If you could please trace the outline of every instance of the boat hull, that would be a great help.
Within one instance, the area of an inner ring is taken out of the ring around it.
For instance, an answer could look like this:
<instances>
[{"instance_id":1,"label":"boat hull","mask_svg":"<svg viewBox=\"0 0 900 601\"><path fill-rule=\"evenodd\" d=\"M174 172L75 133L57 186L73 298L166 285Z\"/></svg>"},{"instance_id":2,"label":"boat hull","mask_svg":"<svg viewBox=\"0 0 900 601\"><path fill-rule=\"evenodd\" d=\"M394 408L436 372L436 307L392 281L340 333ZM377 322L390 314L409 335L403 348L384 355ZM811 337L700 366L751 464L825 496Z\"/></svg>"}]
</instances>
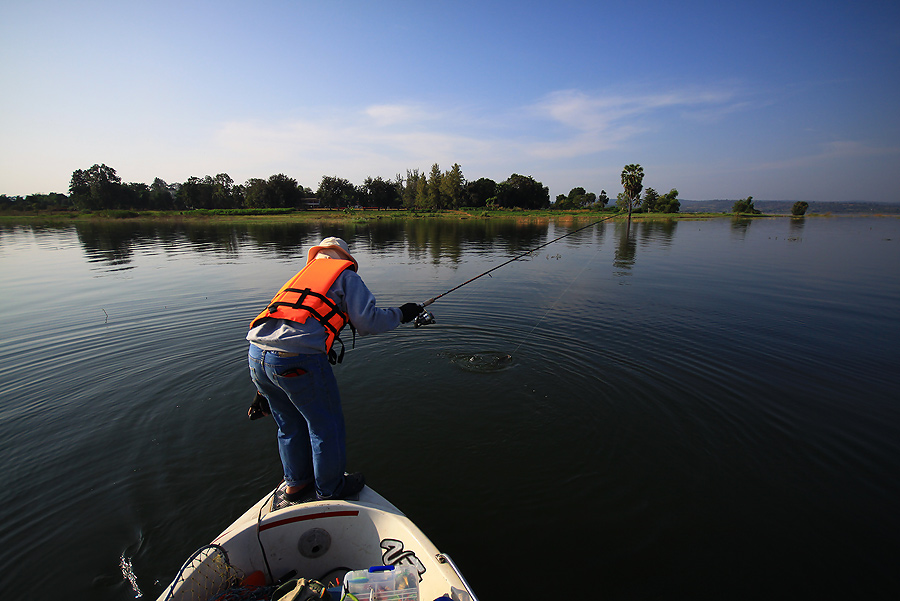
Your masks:
<instances>
[{"instance_id":1,"label":"boat hull","mask_svg":"<svg viewBox=\"0 0 900 601\"><path fill-rule=\"evenodd\" d=\"M365 486L356 500L316 501L291 505L272 511L273 491L248 510L211 543L223 552L240 578L260 571L269 585L293 577L313 579L330 585L349 571L378 566L411 566L419 575L419 598L430 600L443 596L464 601L474 598L467 584L447 556L441 553L417 526L398 509L370 488ZM197 584L208 577L198 565L186 565L177 578L160 597L159 601L197 599Z\"/></svg>"}]
</instances>

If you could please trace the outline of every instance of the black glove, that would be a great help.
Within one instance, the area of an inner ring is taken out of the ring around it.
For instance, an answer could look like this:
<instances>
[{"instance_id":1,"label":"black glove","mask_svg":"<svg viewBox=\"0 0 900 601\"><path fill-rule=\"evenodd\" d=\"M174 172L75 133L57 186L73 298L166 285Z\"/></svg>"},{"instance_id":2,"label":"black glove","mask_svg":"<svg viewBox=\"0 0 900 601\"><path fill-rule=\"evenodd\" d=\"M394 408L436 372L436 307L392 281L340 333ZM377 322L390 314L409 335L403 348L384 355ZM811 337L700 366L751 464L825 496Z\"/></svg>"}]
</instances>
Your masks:
<instances>
[{"instance_id":1,"label":"black glove","mask_svg":"<svg viewBox=\"0 0 900 601\"><path fill-rule=\"evenodd\" d=\"M420 304L410 302L405 304L400 307L402 314L401 323L408 323L414 319L422 312L423 308Z\"/></svg>"}]
</instances>

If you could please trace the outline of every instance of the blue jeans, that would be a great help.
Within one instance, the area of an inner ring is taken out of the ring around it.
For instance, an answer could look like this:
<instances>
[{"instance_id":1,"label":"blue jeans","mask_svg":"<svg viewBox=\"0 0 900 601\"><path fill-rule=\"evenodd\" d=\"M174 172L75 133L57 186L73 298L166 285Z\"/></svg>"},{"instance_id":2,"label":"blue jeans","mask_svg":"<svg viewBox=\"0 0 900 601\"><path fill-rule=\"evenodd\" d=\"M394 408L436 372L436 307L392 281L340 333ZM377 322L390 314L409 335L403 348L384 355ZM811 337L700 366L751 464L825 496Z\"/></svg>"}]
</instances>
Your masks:
<instances>
[{"instance_id":1,"label":"blue jeans","mask_svg":"<svg viewBox=\"0 0 900 601\"><path fill-rule=\"evenodd\" d=\"M327 498L337 494L342 486L346 464L345 427L337 383L326 355L320 353L283 358L250 344L248 356L251 377L259 392L268 399L272 415L278 427L278 447L284 469L284 479L288 486L303 486L313 481L320 497Z\"/></svg>"}]
</instances>

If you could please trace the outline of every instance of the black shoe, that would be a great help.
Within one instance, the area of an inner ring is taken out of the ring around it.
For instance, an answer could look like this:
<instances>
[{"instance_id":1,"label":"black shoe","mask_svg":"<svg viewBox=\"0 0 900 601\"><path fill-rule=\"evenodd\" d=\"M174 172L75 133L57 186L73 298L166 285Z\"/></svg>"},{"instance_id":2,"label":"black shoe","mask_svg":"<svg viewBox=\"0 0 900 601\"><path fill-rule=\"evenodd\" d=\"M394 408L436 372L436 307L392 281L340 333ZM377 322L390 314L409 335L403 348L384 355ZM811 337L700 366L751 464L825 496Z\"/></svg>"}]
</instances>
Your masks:
<instances>
[{"instance_id":1,"label":"black shoe","mask_svg":"<svg viewBox=\"0 0 900 601\"><path fill-rule=\"evenodd\" d=\"M317 494L317 500L342 500L357 496L365 485L365 479L363 473L353 473L351 474L345 474L342 485L336 493L329 497L324 497Z\"/></svg>"},{"instance_id":2,"label":"black shoe","mask_svg":"<svg viewBox=\"0 0 900 601\"><path fill-rule=\"evenodd\" d=\"M303 488L301 491L293 493L287 493L283 485L276 489L272 504L272 511L276 511L295 504L316 500L315 485L311 484Z\"/></svg>"},{"instance_id":3,"label":"black shoe","mask_svg":"<svg viewBox=\"0 0 900 601\"><path fill-rule=\"evenodd\" d=\"M293 493L289 493L285 491L284 496L287 501L292 504L301 502L313 499L315 496L315 484L308 484L301 490Z\"/></svg>"}]
</instances>

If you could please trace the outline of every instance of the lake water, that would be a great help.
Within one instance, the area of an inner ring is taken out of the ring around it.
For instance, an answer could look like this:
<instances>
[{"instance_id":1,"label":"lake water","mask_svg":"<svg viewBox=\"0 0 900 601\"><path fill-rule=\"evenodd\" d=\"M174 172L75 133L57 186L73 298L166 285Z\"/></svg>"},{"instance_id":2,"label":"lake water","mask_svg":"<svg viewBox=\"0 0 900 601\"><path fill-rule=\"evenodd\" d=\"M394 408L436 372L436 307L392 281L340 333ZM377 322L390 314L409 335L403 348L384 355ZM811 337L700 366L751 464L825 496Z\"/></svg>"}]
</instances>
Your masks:
<instances>
[{"instance_id":1,"label":"lake water","mask_svg":"<svg viewBox=\"0 0 900 601\"><path fill-rule=\"evenodd\" d=\"M349 466L412 518L441 550L451 554L482 599L533 598L580 592L607 599L690 598L898 598L900 586L900 219L832 218L684 221L668 223L601 223L539 250L441 298L431 306L438 323L359 339L337 371L348 428ZM360 273L384 307L431 298L519 254L585 224L495 220L421 220L282 225L91 223L65 227L3 226L0 230L0 457L3 485L0 489L0 588L4 599L120 600L156 597L187 557L277 484L281 476L272 421L245 418L254 391L247 372L245 334L249 320L302 264L308 247L329 234L346 238L361 266Z\"/></svg>"}]
</instances>

